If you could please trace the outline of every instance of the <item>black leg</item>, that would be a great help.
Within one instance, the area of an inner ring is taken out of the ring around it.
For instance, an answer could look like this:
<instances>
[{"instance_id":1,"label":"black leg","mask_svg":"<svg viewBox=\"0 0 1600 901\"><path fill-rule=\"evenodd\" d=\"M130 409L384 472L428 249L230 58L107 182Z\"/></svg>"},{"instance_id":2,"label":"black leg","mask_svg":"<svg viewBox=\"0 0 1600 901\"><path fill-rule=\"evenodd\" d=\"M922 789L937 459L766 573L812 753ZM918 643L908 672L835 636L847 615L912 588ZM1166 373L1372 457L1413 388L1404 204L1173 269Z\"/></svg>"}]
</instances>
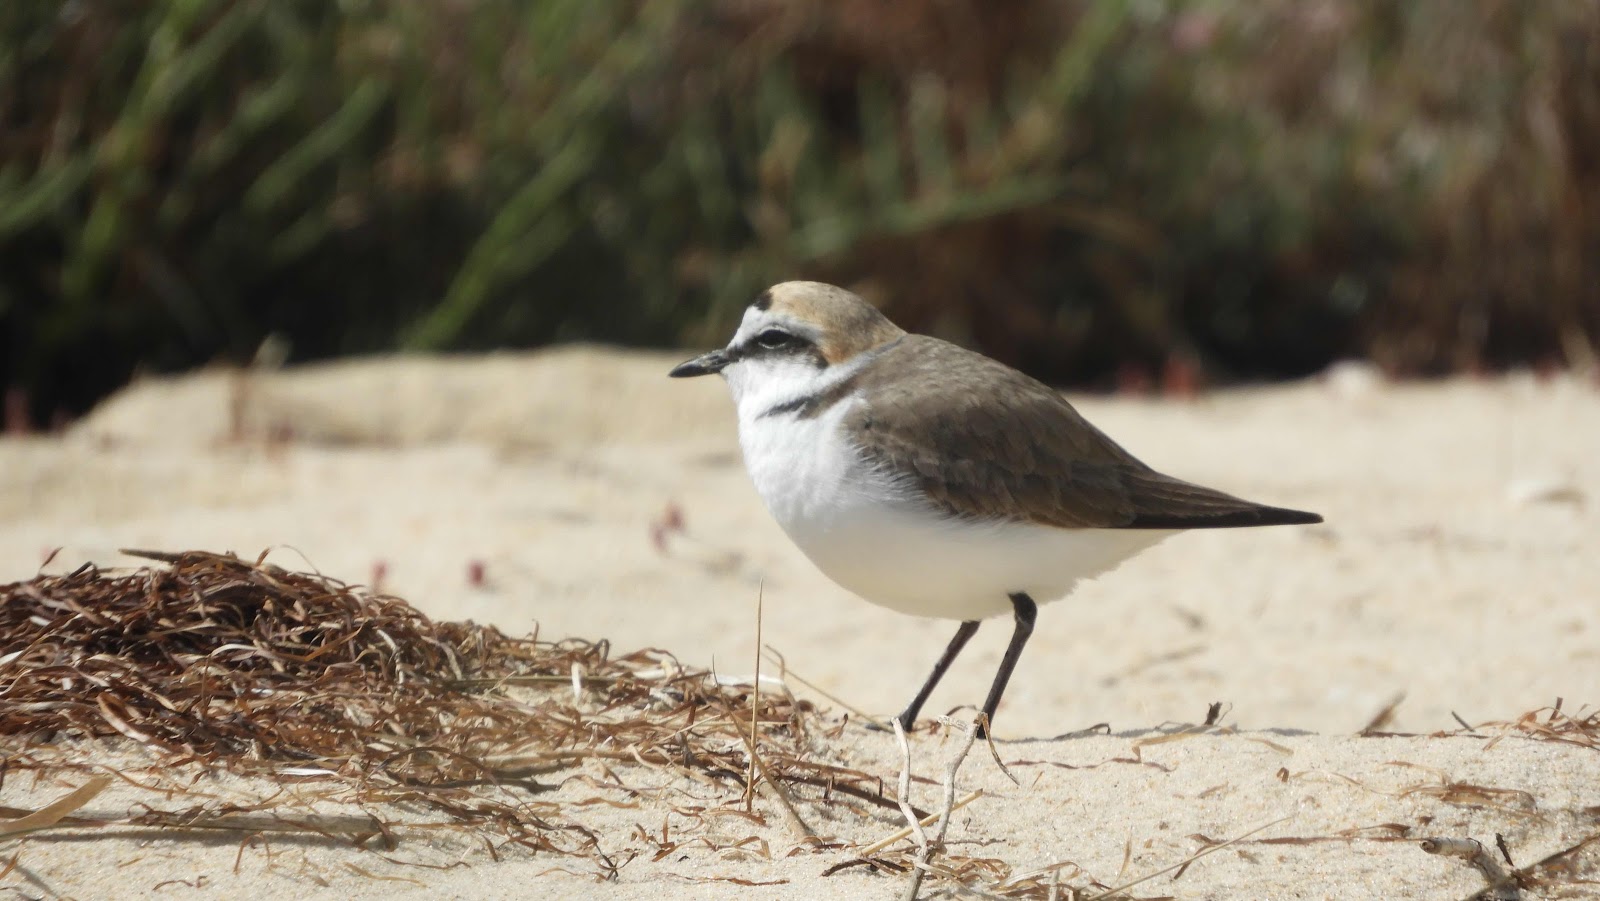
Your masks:
<instances>
[{"instance_id":1,"label":"black leg","mask_svg":"<svg viewBox=\"0 0 1600 901\"><path fill-rule=\"evenodd\" d=\"M915 720L923 705L962 649L979 627L979 621L963 621L942 655L936 663L930 675L920 690L904 711L895 718L908 733L912 730Z\"/></svg>"},{"instance_id":2,"label":"black leg","mask_svg":"<svg viewBox=\"0 0 1600 901\"><path fill-rule=\"evenodd\" d=\"M1008 596L1014 606L1015 626L1014 632L1000 665L983 708L986 719L991 726L1000 700L1023 649L1033 629L1037 611L1035 602L1025 593L1017 592ZM981 738L984 734L981 729L979 734Z\"/></svg>"}]
</instances>

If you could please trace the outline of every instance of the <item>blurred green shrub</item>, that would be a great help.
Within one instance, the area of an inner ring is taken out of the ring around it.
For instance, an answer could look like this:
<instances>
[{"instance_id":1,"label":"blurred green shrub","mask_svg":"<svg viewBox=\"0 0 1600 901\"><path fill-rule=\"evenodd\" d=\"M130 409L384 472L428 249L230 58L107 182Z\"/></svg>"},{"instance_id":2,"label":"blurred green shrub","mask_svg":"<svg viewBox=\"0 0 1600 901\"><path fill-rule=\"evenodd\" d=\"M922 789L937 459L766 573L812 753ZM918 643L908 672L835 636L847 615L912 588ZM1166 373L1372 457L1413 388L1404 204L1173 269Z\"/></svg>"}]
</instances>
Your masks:
<instances>
[{"instance_id":1,"label":"blurred green shrub","mask_svg":"<svg viewBox=\"0 0 1600 901\"><path fill-rule=\"evenodd\" d=\"M249 358L266 334L286 336L297 359L390 349L484 348L587 337L638 344L714 342L761 286L802 275L847 283L875 298L905 325L964 340L1051 379L1086 381L1182 358L1222 376L1299 375L1342 355L1364 355L1405 374L1551 360L1589 363L1600 324L1600 5L1489 0L965 2L854 0L438 0L7 0L0 14L0 378L31 393L37 411L81 408L135 372Z\"/></svg>"}]
</instances>

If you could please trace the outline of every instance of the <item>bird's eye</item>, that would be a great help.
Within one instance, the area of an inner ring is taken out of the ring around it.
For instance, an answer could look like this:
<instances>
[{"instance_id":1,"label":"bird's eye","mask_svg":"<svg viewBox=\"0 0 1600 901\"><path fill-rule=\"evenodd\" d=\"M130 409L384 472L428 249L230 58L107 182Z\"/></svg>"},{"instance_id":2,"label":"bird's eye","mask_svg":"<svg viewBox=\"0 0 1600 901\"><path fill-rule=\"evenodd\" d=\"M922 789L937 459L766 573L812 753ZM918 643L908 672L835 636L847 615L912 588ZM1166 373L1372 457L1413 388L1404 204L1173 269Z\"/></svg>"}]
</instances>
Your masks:
<instances>
[{"instance_id":1,"label":"bird's eye","mask_svg":"<svg viewBox=\"0 0 1600 901\"><path fill-rule=\"evenodd\" d=\"M768 349L776 349L784 347L792 343L795 339L793 335L778 329L769 329L762 332L757 336L756 341L762 347Z\"/></svg>"}]
</instances>

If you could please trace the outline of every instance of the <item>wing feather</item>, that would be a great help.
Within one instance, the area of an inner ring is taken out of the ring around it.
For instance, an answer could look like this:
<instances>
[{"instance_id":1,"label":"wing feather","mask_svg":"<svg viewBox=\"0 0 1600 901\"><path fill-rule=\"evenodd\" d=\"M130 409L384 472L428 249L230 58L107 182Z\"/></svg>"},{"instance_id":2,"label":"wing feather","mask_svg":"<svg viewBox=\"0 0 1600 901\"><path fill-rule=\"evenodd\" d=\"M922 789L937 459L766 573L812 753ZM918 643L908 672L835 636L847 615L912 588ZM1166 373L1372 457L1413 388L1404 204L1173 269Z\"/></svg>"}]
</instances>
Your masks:
<instances>
[{"instance_id":1,"label":"wing feather","mask_svg":"<svg viewBox=\"0 0 1600 901\"><path fill-rule=\"evenodd\" d=\"M1145 465L1089 423L1055 390L991 359L927 336L907 335L860 376L868 399L854 406L846 423L863 452L889 470L907 472L935 507L953 516L982 519L1000 518L1066 528L1205 528L1320 522L1315 514L1264 506L1161 474Z\"/></svg>"}]
</instances>

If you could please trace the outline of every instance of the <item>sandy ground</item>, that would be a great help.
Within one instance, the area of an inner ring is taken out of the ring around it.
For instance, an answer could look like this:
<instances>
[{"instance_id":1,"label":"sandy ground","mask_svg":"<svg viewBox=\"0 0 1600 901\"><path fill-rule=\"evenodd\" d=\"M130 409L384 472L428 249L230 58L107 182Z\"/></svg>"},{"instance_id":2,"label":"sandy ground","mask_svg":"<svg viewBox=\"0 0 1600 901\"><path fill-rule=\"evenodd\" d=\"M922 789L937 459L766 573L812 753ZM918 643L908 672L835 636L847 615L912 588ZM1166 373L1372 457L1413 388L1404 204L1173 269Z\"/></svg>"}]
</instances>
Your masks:
<instances>
[{"instance_id":1,"label":"sandy ground","mask_svg":"<svg viewBox=\"0 0 1600 901\"><path fill-rule=\"evenodd\" d=\"M1505 840L1521 865L1600 833L1600 751L1546 740L1356 736L1382 708L1403 695L1386 730L1423 734L1516 717L1561 699L1569 712L1600 703L1600 391L1587 379L1525 377L1394 386L1353 371L1304 384L1214 393L1194 402L1091 398L1076 401L1088 417L1156 468L1266 502L1323 512L1325 526L1181 535L1044 609L998 718L999 749L1022 783L1013 786L982 750L963 765L958 788L989 793L954 817L951 853L1000 860L1016 875L1067 860L1062 876L1114 885L1177 863L1214 842L1268 828L1134 892L1185 898L1463 898L1484 885L1473 869L1418 848L1425 835ZM731 404L716 380L668 381L673 356L573 348L532 355L352 362L249 378L218 372L136 384L63 437L0 440L0 580L28 579L57 547L49 571L130 563L118 547L230 550L381 587L441 618L475 619L518 633L610 639L617 648L665 647L686 663L744 675L754 667L756 593L764 593L763 638L798 675L872 714L898 711L953 631L953 623L917 620L863 603L819 576L770 521L740 468ZM308 844L264 854L228 841L173 843L151 833L117 840L40 837L0 848L21 862L0 880L28 897L122 897L237 897L895 897L904 881L855 869L822 878L849 850L799 854L776 826L766 831L773 855L699 849L655 861L639 856L599 890L589 870L550 859L501 859L439 842L410 858L469 863L447 871L397 865L349 849ZM928 706L931 714L981 700L1010 629L999 621L983 629ZM887 811L841 813L802 797L802 814L843 842L870 842L904 824ZM899 767L894 738L850 725L828 754L891 780ZM656 809L596 809L591 825L626 852L635 823L657 830L670 804ZM1237 731L1146 745L1159 727L1199 721L1217 700ZM936 780L953 746L949 734L913 736L914 769ZM0 804L34 806L76 783L0 784ZM140 802L125 785L95 801L104 810ZM1051 738L1103 722L1109 736ZM916 802L936 807L938 785L920 785ZM675 510L686 529L662 533ZM234 779L227 791L266 791ZM1466 783L1505 792L1453 791Z\"/></svg>"}]
</instances>

